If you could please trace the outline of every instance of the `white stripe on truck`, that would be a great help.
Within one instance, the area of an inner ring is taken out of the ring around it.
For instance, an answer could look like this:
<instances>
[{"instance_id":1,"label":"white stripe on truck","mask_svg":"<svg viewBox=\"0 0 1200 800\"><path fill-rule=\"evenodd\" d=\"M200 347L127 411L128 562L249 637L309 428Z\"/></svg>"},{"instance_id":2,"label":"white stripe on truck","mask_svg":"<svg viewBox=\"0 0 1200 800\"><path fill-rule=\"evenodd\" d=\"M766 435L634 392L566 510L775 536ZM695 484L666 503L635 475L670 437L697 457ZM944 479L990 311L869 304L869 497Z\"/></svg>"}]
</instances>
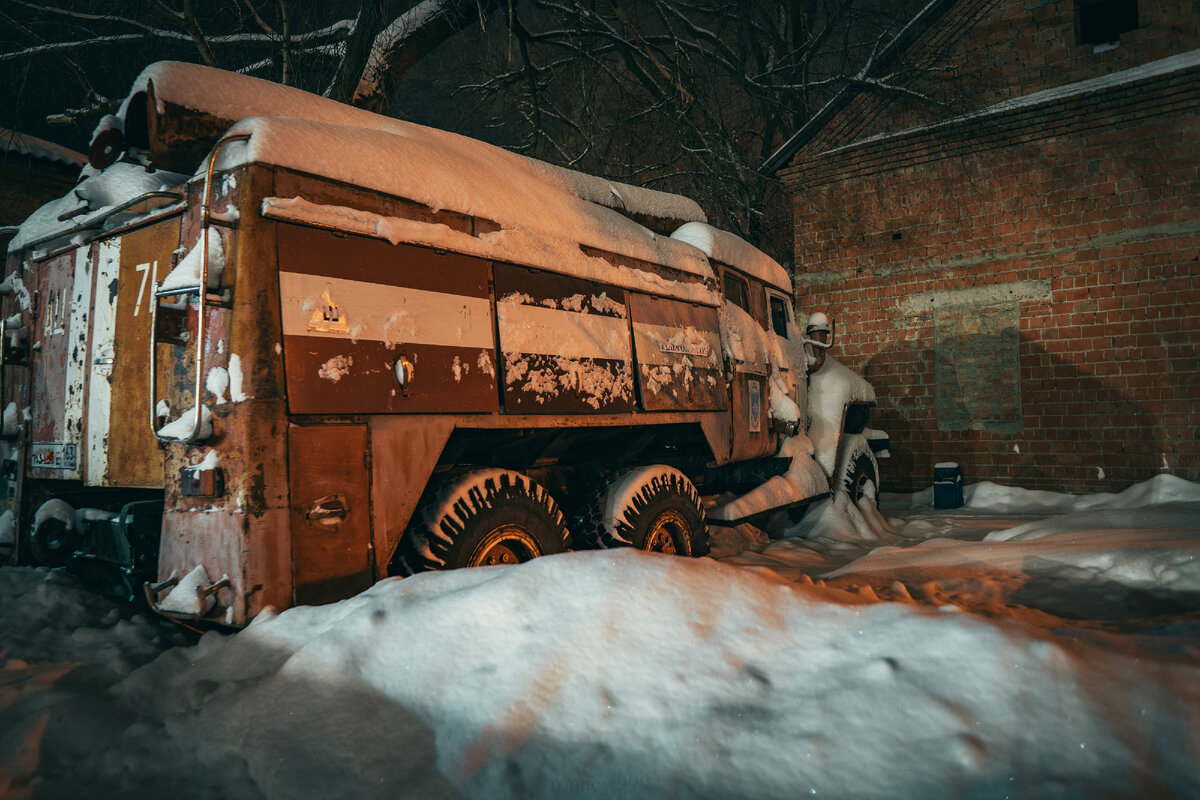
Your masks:
<instances>
[{"instance_id":1,"label":"white stripe on truck","mask_svg":"<svg viewBox=\"0 0 1200 800\"><path fill-rule=\"evenodd\" d=\"M280 272L280 286L284 335L376 341L391 344L439 345L489 349L494 346L489 299L300 273Z\"/></svg>"},{"instance_id":2,"label":"white stripe on truck","mask_svg":"<svg viewBox=\"0 0 1200 800\"><path fill-rule=\"evenodd\" d=\"M627 319L575 312L513 302L499 301L497 305L501 350L506 353L514 353L559 356L570 359L608 359L628 362L632 356Z\"/></svg>"}]
</instances>

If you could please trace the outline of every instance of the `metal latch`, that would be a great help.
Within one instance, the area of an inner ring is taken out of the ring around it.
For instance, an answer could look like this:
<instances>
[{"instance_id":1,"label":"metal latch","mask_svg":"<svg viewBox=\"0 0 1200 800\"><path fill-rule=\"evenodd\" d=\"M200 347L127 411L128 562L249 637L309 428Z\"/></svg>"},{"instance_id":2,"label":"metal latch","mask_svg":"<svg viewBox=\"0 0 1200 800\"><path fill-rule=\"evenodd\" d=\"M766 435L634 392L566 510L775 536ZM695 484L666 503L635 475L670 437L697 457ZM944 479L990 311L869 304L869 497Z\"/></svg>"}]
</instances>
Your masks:
<instances>
[{"instance_id":1,"label":"metal latch","mask_svg":"<svg viewBox=\"0 0 1200 800\"><path fill-rule=\"evenodd\" d=\"M348 504L344 496L337 494L322 497L314 502L304 517L308 520L330 528L336 528L345 521L349 513Z\"/></svg>"}]
</instances>

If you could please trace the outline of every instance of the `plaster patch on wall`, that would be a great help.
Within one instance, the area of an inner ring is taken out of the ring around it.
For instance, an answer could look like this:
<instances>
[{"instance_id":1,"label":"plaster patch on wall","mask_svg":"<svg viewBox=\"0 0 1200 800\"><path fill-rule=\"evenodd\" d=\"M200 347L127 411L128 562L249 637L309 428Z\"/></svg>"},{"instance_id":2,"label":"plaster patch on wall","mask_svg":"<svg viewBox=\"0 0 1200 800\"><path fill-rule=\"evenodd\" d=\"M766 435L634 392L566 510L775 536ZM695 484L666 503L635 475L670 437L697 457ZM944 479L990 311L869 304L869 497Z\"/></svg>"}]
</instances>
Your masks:
<instances>
[{"instance_id":1,"label":"plaster patch on wall","mask_svg":"<svg viewBox=\"0 0 1200 800\"><path fill-rule=\"evenodd\" d=\"M1015 301L988 306L964 305L938 307L934 312L936 406L937 426L940 431L982 430L990 433L1007 434L1019 432L1022 427L1019 346L1019 303Z\"/></svg>"},{"instance_id":2,"label":"plaster patch on wall","mask_svg":"<svg viewBox=\"0 0 1200 800\"><path fill-rule=\"evenodd\" d=\"M941 309L963 307L990 307L1022 302L1051 300L1051 280L1031 280L1026 281L988 285L952 290L935 290L910 296L900 301L899 312L902 316L909 317L930 313Z\"/></svg>"}]
</instances>

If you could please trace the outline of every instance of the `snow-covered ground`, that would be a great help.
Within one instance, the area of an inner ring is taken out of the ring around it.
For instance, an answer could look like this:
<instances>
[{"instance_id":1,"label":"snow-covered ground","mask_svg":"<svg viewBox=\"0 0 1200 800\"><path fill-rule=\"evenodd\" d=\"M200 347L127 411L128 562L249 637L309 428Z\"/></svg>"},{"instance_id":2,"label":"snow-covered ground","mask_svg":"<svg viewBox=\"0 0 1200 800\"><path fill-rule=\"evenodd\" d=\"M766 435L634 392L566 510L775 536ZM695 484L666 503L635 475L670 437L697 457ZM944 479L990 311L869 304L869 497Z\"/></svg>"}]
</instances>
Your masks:
<instances>
[{"instance_id":1,"label":"snow-covered ground","mask_svg":"<svg viewBox=\"0 0 1200 800\"><path fill-rule=\"evenodd\" d=\"M264 615L239 634L207 633L197 641L164 621L122 609L80 589L64 574L28 568L0 568L0 796L9 797L609 797L1197 797L1200 785L1200 485L1164 475L1119 495L1064 496L977 483L964 510L932 511L926 497L885 497L884 516L829 502L812 509L786 539L772 540L747 527L718 533L714 559L695 560L622 551L569 553L513 567L483 568L389 580L344 603Z\"/></svg>"}]
</instances>

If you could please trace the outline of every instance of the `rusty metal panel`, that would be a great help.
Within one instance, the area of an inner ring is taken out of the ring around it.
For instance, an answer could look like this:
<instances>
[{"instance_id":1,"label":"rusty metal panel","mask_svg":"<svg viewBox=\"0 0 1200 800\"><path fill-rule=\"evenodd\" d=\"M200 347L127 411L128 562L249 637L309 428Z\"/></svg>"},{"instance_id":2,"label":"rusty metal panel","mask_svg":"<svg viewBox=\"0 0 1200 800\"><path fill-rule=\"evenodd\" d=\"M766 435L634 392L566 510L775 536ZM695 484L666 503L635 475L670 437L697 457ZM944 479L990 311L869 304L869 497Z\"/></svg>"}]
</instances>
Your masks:
<instances>
[{"instance_id":1,"label":"rusty metal panel","mask_svg":"<svg viewBox=\"0 0 1200 800\"><path fill-rule=\"evenodd\" d=\"M366 467L367 429L365 425L334 425L302 426L290 425L288 429L288 450L294 591L296 604L315 604L343 599L372 584L369 491L369 475Z\"/></svg>"},{"instance_id":2,"label":"rusty metal panel","mask_svg":"<svg viewBox=\"0 0 1200 800\"><path fill-rule=\"evenodd\" d=\"M37 308L30 334L32 395L30 399L30 476L37 478L78 479L84 389L83 372L87 359L87 313L90 302L90 248L84 247L62 253L35 266Z\"/></svg>"},{"instance_id":3,"label":"rusty metal panel","mask_svg":"<svg viewBox=\"0 0 1200 800\"><path fill-rule=\"evenodd\" d=\"M388 564L411 519L413 513L455 425L455 418L447 416L378 415L370 419L370 437L372 472L372 519L374 548L377 555L376 577L386 577Z\"/></svg>"},{"instance_id":4,"label":"rusty metal panel","mask_svg":"<svg viewBox=\"0 0 1200 800\"><path fill-rule=\"evenodd\" d=\"M631 334L623 289L522 267L500 264L494 267L495 294L504 386L505 410L510 413L620 413L634 410Z\"/></svg>"},{"instance_id":5,"label":"rusty metal panel","mask_svg":"<svg viewBox=\"0 0 1200 800\"><path fill-rule=\"evenodd\" d=\"M214 580L228 573L233 584L220 592L219 602L232 610L231 624L242 624L267 604L283 610L292 604L292 572L288 497L287 426L282 399L250 400L212 405L215 436L196 445L172 444L165 447L165 498L167 514L159 557L159 580L165 580L174 569L181 577L197 565L203 565ZM223 493L213 497L186 496L182 484L188 471L206 461L214 461L223 478Z\"/></svg>"},{"instance_id":6,"label":"rusty metal panel","mask_svg":"<svg viewBox=\"0 0 1200 800\"><path fill-rule=\"evenodd\" d=\"M777 447L777 435L771 430L768 400L768 381L766 376L739 371L735 373L732 394L731 422L732 432L732 459L736 461L768 456L774 453Z\"/></svg>"},{"instance_id":7,"label":"rusty metal panel","mask_svg":"<svg viewBox=\"0 0 1200 800\"><path fill-rule=\"evenodd\" d=\"M206 513L194 513L184 510L169 510L164 514L159 556L158 581L185 576L197 566L203 566L212 581L228 576L231 585L218 591L211 619L230 625L244 625L268 605L282 611L291 605L287 539L278 533L286 533L288 522L286 509L273 509L265 513L251 515L238 511L213 510Z\"/></svg>"},{"instance_id":8,"label":"rusty metal panel","mask_svg":"<svg viewBox=\"0 0 1200 800\"><path fill-rule=\"evenodd\" d=\"M293 413L368 413L489 412L499 409L495 372L494 334L488 290L488 262L478 259L280 223L278 233L283 346L289 407ZM397 379L396 364L402 357L412 364L412 378L405 386Z\"/></svg>"},{"instance_id":9,"label":"rusty metal panel","mask_svg":"<svg viewBox=\"0 0 1200 800\"><path fill-rule=\"evenodd\" d=\"M108 426L108 465L102 484L132 487L162 487L162 454L149 423L149 385L148 378L152 283L169 273L173 253L179 245L180 219L173 217L125 235L119 239L119 265L115 287L97 285L97 292L113 301L114 336L110 384L110 403L121 412L112 414Z\"/></svg>"},{"instance_id":10,"label":"rusty metal panel","mask_svg":"<svg viewBox=\"0 0 1200 800\"><path fill-rule=\"evenodd\" d=\"M633 326L640 395L643 408L649 411L698 410L722 410L728 408L728 394L723 372L717 312L715 308L638 294L629 294L629 305Z\"/></svg>"}]
</instances>

